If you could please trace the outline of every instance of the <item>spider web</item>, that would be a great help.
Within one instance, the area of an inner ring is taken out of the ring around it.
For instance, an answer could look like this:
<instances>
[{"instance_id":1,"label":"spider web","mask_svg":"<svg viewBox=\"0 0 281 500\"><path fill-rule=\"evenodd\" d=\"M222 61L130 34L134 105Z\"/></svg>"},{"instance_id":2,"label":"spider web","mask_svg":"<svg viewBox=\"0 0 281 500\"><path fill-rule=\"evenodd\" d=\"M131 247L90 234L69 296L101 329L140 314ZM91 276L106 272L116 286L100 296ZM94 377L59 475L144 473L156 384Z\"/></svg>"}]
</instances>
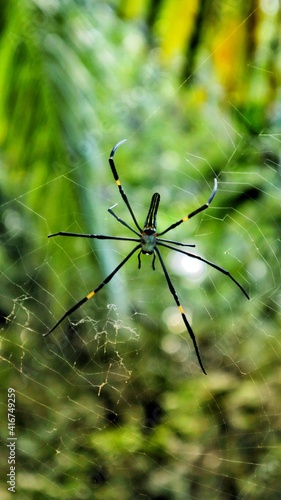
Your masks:
<instances>
[{"instance_id":1,"label":"spider web","mask_svg":"<svg viewBox=\"0 0 281 500\"><path fill-rule=\"evenodd\" d=\"M107 235L128 234L107 212L107 208L118 202L117 214L132 223L110 176L107 158L112 144L99 155L93 155L91 161L101 163L108 172L106 191L72 176L82 165L77 165L67 174L59 174L53 179L0 204L7 236L3 247L1 365L1 396L2 448L1 499L9 498L7 480L10 437L16 438L16 490L21 498L133 498L278 498L281 494L280 473L280 376L280 257L280 167L278 163L279 132L261 130L250 143L232 119L222 112L215 121L217 129L210 122L210 114L205 116L203 137L195 142L196 133L191 132L184 145L176 143L176 129L159 144L159 155L147 172L140 165L150 163L149 150L134 149L145 139L146 128L159 127L170 114L165 96L156 111L147 114L116 158L120 177L140 224L144 220L152 192L162 194L158 220L160 230L203 204L211 193L214 177L218 178L219 190L210 208L171 233L171 238L197 245L194 252L229 270L250 294L249 302L227 277L195 260L163 250L163 257L184 308L195 332L208 377L201 374L190 340L166 284L158 262L153 273L150 258L143 257L141 270L137 270L137 259L133 257L107 287L49 337L41 338L65 310L65 295L70 306L102 281L107 268L109 273L131 248L125 243L99 242L95 245L66 238L46 239L54 229L41 207L33 209L32 194L45 196L46 191L61 183L70 191L77 182L82 196L99 199L100 226ZM14 388L16 396L15 436L9 434L7 415L8 388ZM63 227L64 214L71 210L71 202L65 206L58 229L88 231L79 226L80 210L86 221L88 216L84 207L75 208L71 226ZM138 185L130 181L126 162L136 169ZM22 245L20 237L25 230L29 232L29 244ZM170 101L178 97L179 88L171 87ZM216 151L215 162L209 157L210 143ZM45 235L37 235L37 224L45 228ZM93 258L99 275L91 275Z\"/></svg>"}]
</instances>

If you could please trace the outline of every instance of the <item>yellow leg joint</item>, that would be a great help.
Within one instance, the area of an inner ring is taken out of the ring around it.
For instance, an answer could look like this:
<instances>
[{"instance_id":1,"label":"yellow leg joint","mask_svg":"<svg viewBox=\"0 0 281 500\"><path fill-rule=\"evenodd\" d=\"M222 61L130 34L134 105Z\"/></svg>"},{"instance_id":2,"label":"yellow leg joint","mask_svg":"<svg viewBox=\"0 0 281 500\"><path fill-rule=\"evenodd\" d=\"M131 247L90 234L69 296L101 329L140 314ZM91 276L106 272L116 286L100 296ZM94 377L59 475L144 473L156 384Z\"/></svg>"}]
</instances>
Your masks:
<instances>
[{"instance_id":1,"label":"yellow leg joint","mask_svg":"<svg viewBox=\"0 0 281 500\"><path fill-rule=\"evenodd\" d=\"M89 299L95 295L95 292L93 291L89 293L86 297L88 299Z\"/></svg>"},{"instance_id":2,"label":"yellow leg joint","mask_svg":"<svg viewBox=\"0 0 281 500\"><path fill-rule=\"evenodd\" d=\"M116 181L117 186L120 186L121 184L118 178Z\"/></svg>"},{"instance_id":3,"label":"yellow leg joint","mask_svg":"<svg viewBox=\"0 0 281 500\"><path fill-rule=\"evenodd\" d=\"M187 221L189 217L187 216L186 216L183 218L182 219L183 222Z\"/></svg>"},{"instance_id":4,"label":"yellow leg joint","mask_svg":"<svg viewBox=\"0 0 281 500\"><path fill-rule=\"evenodd\" d=\"M181 314L184 314L184 311L181 305L179 305L178 308Z\"/></svg>"}]
</instances>

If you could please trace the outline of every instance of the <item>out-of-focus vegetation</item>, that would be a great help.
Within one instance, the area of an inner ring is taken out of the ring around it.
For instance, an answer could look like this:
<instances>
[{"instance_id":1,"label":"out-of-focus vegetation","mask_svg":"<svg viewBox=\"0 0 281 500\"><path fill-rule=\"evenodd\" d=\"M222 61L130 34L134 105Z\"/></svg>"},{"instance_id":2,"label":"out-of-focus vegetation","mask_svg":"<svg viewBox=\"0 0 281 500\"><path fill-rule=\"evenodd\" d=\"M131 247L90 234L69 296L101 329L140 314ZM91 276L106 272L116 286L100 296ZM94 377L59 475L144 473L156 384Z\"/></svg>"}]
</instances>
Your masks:
<instances>
[{"instance_id":1,"label":"out-of-focus vegetation","mask_svg":"<svg viewBox=\"0 0 281 500\"><path fill-rule=\"evenodd\" d=\"M117 0L113 2L16 0L1 3L0 44L1 244L1 414L4 466L1 473L0 498L7 499L7 387L16 388L17 490L19 498L174 499L199 498L278 498L281 494L280 469L280 281L280 32L281 8L277 1L179 1ZM106 210L118 201L117 214L132 224L114 182L107 161L112 146L125 137L129 140L115 153L119 175L141 226L153 192L160 192L159 231L203 204L210 194L216 175L220 186L211 208L169 234L169 238L195 244L197 253L229 270L250 293L250 303L226 276L209 268L196 278L180 267L180 256L162 252L176 288L196 334L208 376L201 374L194 352L158 263L152 272L150 259L143 257L141 270L137 270L137 258L133 258L108 286L49 338L41 337L65 311L100 283L132 248L129 244L65 238L47 239L47 235L58 230L131 236Z\"/></svg>"}]
</instances>

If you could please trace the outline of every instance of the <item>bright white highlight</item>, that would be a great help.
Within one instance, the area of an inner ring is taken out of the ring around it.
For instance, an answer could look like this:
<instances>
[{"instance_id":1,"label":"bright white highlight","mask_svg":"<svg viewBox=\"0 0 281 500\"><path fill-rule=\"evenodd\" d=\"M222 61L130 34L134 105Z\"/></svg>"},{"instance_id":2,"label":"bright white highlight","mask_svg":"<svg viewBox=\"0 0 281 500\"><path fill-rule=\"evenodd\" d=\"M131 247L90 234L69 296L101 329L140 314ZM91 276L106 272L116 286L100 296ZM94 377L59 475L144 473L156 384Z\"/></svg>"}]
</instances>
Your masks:
<instances>
[{"instance_id":1,"label":"bright white highlight","mask_svg":"<svg viewBox=\"0 0 281 500\"><path fill-rule=\"evenodd\" d=\"M204 276L205 270L205 264L198 260L178 253L170 254L169 260L170 260L169 264L173 271L179 275L183 275L187 277L192 280L198 280ZM192 252L192 249L189 250Z\"/></svg>"},{"instance_id":2,"label":"bright white highlight","mask_svg":"<svg viewBox=\"0 0 281 500\"><path fill-rule=\"evenodd\" d=\"M181 314L179 314L179 309L176 307L168 307L163 311L162 316L164 322L167 326L170 332L174 334L178 334L184 332L186 329L184 323L183 323ZM189 315L185 312L189 322L191 323L191 319Z\"/></svg>"},{"instance_id":3,"label":"bright white highlight","mask_svg":"<svg viewBox=\"0 0 281 500\"><path fill-rule=\"evenodd\" d=\"M278 11L279 7L279 0L261 0L260 3L261 10L266 14L274 14Z\"/></svg>"}]
</instances>

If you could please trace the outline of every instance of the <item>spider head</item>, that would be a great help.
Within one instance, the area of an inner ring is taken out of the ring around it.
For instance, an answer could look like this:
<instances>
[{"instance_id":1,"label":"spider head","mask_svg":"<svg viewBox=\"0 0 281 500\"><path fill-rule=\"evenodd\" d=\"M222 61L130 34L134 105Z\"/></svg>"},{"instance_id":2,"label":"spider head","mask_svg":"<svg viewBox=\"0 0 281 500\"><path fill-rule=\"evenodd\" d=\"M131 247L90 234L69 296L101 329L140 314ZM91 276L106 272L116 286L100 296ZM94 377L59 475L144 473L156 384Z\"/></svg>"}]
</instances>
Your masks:
<instances>
[{"instance_id":1,"label":"spider head","mask_svg":"<svg viewBox=\"0 0 281 500\"><path fill-rule=\"evenodd\" d=\"M142 233L141 239L141 243L142 247L141 252L148 255L154 253L154 251L156 244L156 229L152 227L145 227Z\"/></svg>"}]
</instances>

